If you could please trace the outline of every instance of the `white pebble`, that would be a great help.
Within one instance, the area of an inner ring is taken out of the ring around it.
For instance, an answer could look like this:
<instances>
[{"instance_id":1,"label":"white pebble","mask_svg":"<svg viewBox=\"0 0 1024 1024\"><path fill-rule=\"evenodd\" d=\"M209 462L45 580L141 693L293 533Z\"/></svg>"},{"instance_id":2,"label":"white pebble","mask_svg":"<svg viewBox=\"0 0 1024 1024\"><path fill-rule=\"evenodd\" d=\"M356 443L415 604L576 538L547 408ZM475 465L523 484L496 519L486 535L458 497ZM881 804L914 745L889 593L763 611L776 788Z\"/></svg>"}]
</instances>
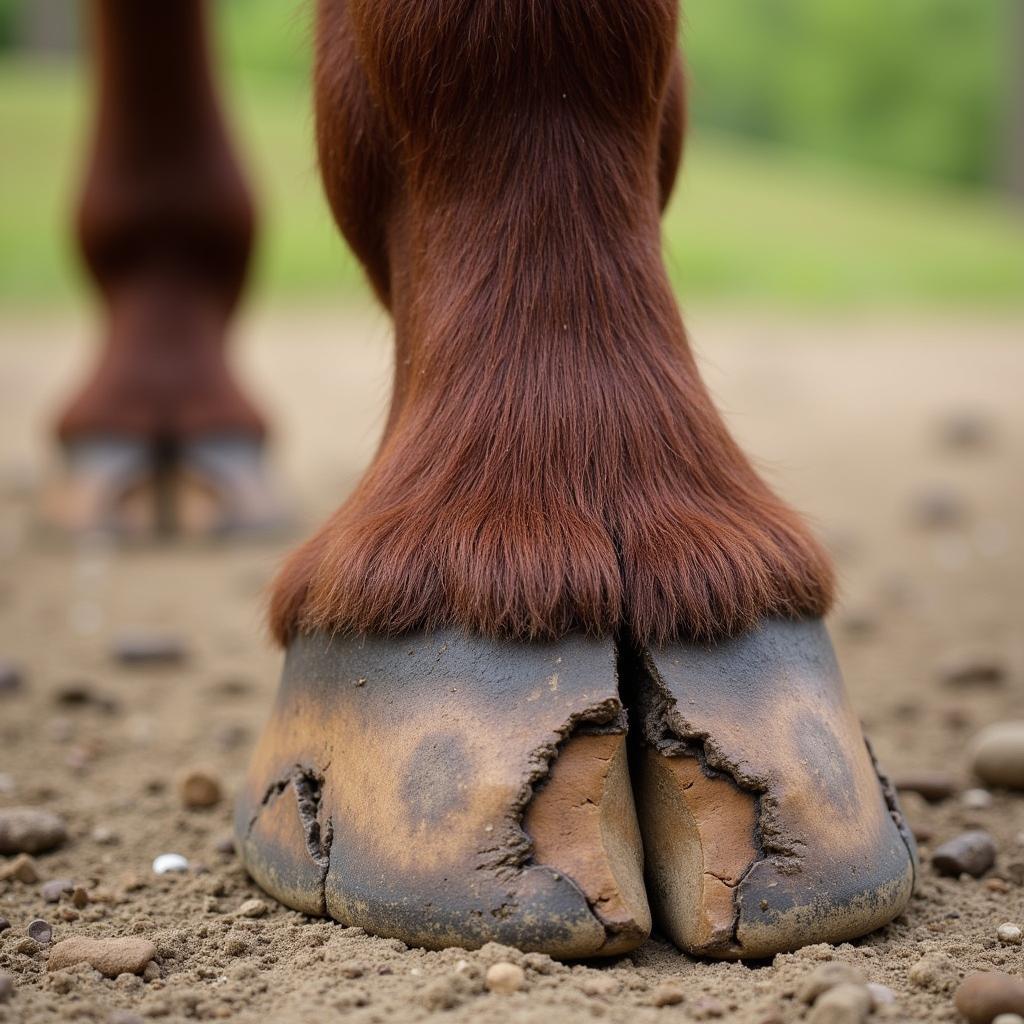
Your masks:
<instances>
[{"instance_id":1,"label":"white pebble","mask_svg":"<svg viewBox=\"0 0 1024 1024\"><path fill-rule=\"evenodd\" d=\"M979 788L966 789L961 798L963 806L967 809L972 810L983 810L991 807L993 800L991 793L987 790Z\"/></svg>"},{"instance_id":2,"label":"white pebble","mask_svg":"<svg viewBox=\"0 0 1024 1024\"><path fill-rule=\"evenodd\" d=\"M1014 1013L1002 1013L993 1018L991 1024L1024 1024L1024 1018L1018 1014Z\"/></svg>"},{"instance_id":3,"label":"white pebble","mask_svg":"<svg viewBox=\"0 0 1024 1024\"><path fill-rule=\"evenodd\" d=\"M507 962L498 962L489 967L485 976L485 983L488 990L494 993L503 994L511 994L520 990L525 985L525 973L522 968L517 965Z\"/></svg>"},{"instance_id":4,"label":"white pebble","mask_svg":"<svg viewBox=\"0 0 1024 1024\"><path fill-rule=\"evenodd\" d=\"M183 856L176 853L167 853L157 856L154 860L152 866L154 873L161 874L187 871L189 867L189 861Z\"/></svg>"},{"instance_id":5,"label":"white pebble","mask_svg":"<svg viewBox=\"0 0 1024 1024\"><path fill-rule=\"evenodd\" d=\"M266 914L268 908L265 902L260 899L250 899L243 902L238 909L238 915L248 918L259 918Z\"/></svg>"},{"instance_id":6,"label":"white pebble","mask_svg":"<svg viewBox=\"0 0 1024 1024\"><path fill-rule=\"evenodd\" d=\"M866 986L871 996L873 1007L877 1009L882 1006L894 1004L896 1000L896 995L894 991L886 985L875 982L869 982Z\"/></svg>"},{"instance_id":7,"label":"white pebble","mask_svg":"<svg viewBox=\"0 0 1024 1024\"><path fill-rule=\"evenodd\" d=\"M997 937L1001 943L1009 945L1020 945L1024 939L1024 933L1021 927L1011 922L1007 922L1000 925L997 929Z\"/></svg>"},{"instance_id":8,"label":"white pebble","mask_svg":"<svg viewBox=\"0 0 1024 1024\"><path fill-rule=\"evenodd\" d=\"M999 721L980 731L972 742L969 755L973 771L984 784L1024 791L1024 721Z\"/></svg>"}]
</instances>

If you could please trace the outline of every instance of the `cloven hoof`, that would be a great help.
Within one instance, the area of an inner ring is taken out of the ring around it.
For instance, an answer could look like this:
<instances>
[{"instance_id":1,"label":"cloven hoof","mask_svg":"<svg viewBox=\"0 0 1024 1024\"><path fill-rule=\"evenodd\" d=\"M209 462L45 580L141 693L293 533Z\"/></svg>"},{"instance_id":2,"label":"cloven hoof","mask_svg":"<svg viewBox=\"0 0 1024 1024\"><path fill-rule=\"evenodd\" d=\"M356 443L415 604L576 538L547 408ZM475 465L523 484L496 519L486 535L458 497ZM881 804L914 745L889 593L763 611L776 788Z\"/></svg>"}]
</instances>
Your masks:
<instances>
[{"instance_id":1,"label":"cloven hoof","mask_svg":"<svg viewBox=\"0 0 1024 1024\"><path fill-rule=\"evenodd\" d=\"M909 900L915 868L914 845L846 700L826 632L820 623L770 622L749 636L708 648L678 644L659 650L617 651L613 642L573 636L554 643L511 644L450 632L390 638L299 637L290 648L275 709L254 756L235 814L239 851L251 875L265 890L290 907L427 948L472 947L495 941L564 958L620 955L644 942L651 929L649 898L659 925L680 948L702 957L759 958L814 942L850 940L892 920Z\"/></svg>"},{"instance_id":2,"label":"cloven hoof","mask_svg":"<svg viewBox=\"0 0 1024 1024\"><path fill-rule=\"evenodd\" d=\"M277 536L290 521L268 469L264 447L255 439L230 435L189 438L172 445L157 445L144 438L96 437L69 442L64 447L62 468L44 490L39 510L40 526L55 536L79 536L100 533L124 540L147 540L159 535L174 534L192 538Z\"/></svg>"}]
</instances>

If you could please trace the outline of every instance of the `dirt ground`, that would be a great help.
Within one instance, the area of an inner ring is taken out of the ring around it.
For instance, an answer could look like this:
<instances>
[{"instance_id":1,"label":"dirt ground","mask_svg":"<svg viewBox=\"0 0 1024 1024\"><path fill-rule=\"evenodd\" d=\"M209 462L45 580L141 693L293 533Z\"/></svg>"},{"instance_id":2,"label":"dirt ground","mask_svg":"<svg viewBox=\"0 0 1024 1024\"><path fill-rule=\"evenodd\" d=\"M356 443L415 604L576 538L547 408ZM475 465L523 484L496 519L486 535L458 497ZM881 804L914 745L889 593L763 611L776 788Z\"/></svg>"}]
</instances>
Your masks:
<instances>
[{"instance_id":1,"label":"dirt ground","mask_svg":"<svg viewBox=\"0 0 1024 1024\"><path fill-rule=\"evenodd\" d=\"M989 807L977 793L928 804L911 793L904 807L923 840L922 878L909 911L890 927L853 945L813 947L757 965L697 963L656 937L633 955L605 964L566 965L497 948L427 952L291 912L270 901L264 917L239 916L240 904L261 894L221 845L230 832L231 799L275 690L281 657L261 632L262 590L287 543L239 548L162 546L120 552L95 544L74 548L41 544L31 530L32 491L46 464L45 418L92 349L88 321L38 317L0 320L0 656L24 666L24 686L0 698L0 806L35 805L64 815L70 834L63 848L37 857L41 883L0 882L0 915L12 923L0 936L0 973L11 975L16 991L0 1008L0 1022L226 1019L257 1022L470 1020L671 1022L716 1018L753 1024L802 1020L808 1010L795 995L802 979L824 959L848 962L896 995L871 1018L886 1021L956 1021L951 989L966 971L994 967L1024 975L1023 947L999 944L995 928L1006 920L1024 924L1024 796L994 792ZM737 434L784 493L813 519L837 555L844 597L831 623L847 682L882 762L895 775L938 769L971 787L965 750L972 733L989 722L1024 717L1024 321L969 319L805 320L697 311L688 319L705 371ZM238 360L279 425L277 460L308 526L340 501L369 456L382 421L389 357L385 321L375 315L325 310L306 314L265 312L242 326ZM105 980L89 968L46 972L47 949L25 938L34 917L52 923L55 937L140 935L154 941L159 957L147 976ZM991 831L999 850L996 867L981 880L937 878L928 851L969 826ZM184 664L160 668L126 667L113 661L110 645L125 630L171 633L188 648ZM177 793L180 777L201 768L220 780L226 797L211 810L186 812ZM506 997L484 991L482 972L500 958L526 963L526 987ZM43 902L41 881L69 878L89 893L84 907ZM950 658L990 665L995 681L955 684L948 680ZM156 876L150 863L164 852L181 853L193 864L186 874ZM686 997L676 1005L654 1007L653 991L664 981L677 982ZM978 427L972 444L952 445L946 435L965 421Z\"/></svg>"}]
</instances>

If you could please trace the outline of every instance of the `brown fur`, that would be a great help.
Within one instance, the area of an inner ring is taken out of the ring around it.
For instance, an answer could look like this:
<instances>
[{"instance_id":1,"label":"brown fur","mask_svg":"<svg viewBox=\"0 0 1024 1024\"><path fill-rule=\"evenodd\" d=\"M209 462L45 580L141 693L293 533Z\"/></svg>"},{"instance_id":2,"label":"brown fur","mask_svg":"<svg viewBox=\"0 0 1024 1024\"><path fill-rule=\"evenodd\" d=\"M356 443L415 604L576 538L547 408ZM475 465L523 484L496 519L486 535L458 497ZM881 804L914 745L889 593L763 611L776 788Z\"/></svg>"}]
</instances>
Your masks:
<instances>
[{"instance_id":1,"label":"brown fur","mask_svg":"<svg viewBox=\"0 0 1024 1024\"><path fill-rule=\"evenodd\" d=\"M134 434L161 438L222 431L260 435L263 421L233 382L224 354L225 331L244 284L253 235L254 209L226 134L211 75L201 0L174 0L168 3L133 0L93 0L91 7L99 97L92 149L79 212L79 235L85 263L99 287L105 315L104 342L95 371L61 417L59 431L64 440L95 434Z\"/></svg>"},{"instance_id":2,"label":"brown fur","mask_svg":"<svg viewBox=\"0 0 1024 1024\"><path fill-rule=\"evenodd\" d=\"M455 625L493 635L549 638L576 629L606 633L626 628L640 641L742 632L765 615L821 615L832 601L833 579L828 559L798 518L763 483L725 430L695 367L661 259L658 220L678 166L684 120L673 0L320 0L316 79L318 138L324 181L335 216L395 319L397 365L387 431L373 463L350 499L285 565L276 585L271 618L278 639L316 629L382 633Z\"/></svg>"}]
</instances>

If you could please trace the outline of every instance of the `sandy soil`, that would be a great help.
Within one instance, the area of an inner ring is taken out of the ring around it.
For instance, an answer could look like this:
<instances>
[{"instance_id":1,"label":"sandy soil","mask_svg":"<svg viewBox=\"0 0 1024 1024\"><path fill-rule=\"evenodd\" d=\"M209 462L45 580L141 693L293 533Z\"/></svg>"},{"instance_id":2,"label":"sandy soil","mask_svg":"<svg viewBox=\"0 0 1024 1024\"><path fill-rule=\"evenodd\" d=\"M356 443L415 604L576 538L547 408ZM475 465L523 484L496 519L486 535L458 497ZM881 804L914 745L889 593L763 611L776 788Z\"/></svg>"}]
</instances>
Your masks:
<instances>
[{"instance_id":1,"label":"sandy soil","mask_svg":"<svg viewBox=\"0 0 1024 1024\"><path fill-rule=\"evenodd\" d=\"M991 806L973 810L960 794L935 805L908 796L905 810L926 841L920 888L906 916L853 946L815 947L755 966L695 962L656 938L631 957L605 964L563 965L505 950L425 952L291 912L271 902L264 917L239 916L240 904L260 894L219 842L230 832L230 799L275 689L280 657L261 634L261 593L284 545L234 549L159 547L131 551L43 546L30 531L32 487L45 463L45 417L91 350L85 322L38 319L0 321L0 655L25 666L25 686L0 699L0 806L37 805L64 814L71 834L62 849L37 857L42 879L71 878L90 894L86 906L45 904L38 884L0 881L0 915L12 923L0 936L0 972L12 975L16 993L0 1006L0 1021L233 1019L241 1021L550 1020L681 1021L714 1017L751 1023L801 1020L807 1011L795 995L802 978L823 960L847 961L896 994L876 1020L955 1021L950 989L965 971L994 966L1024 974L1021 946L1000 946L994 932L1001 921L1024 921L1024 798L995 792ZM967 788L966 740L984 723L1024 715L1024 401L1024 323L979 320L793 321L760 316L695 313L689 321L708 376L736 431L783 492L815 520L837 554L845 589L832 626L848 683L882 761L896 774L927 769L951 772ZM278 462L307 520L314 521L342 498L372 450L387 389L387 327L376 316L328 312L262 315L242 327L244 372L280 422ZM103 979L89 968L47 973L47 950L25 939L27 924L37 916L52 923L56 937L141 935L155 942L159 957L148 978ZM982 880L939 879L928 864L929 849L970 825L988 829L999 844L997 867ZM128 629L153 629L178 636L189 650L186 664L162 668L124 668L111 659L112 639ZM227 796L210 811L183 810L176 784L192 768L218 777ZM1002 682L957 687L943 680L943 664L965 656L1006 666ZM499 958L527 963L527 987L511 997L484 992L482 971ZM981 417L991 431L972 449L952 449L942 441L942 423L962 410ZM956 522L927 528L918 521L920 504L948 494ZM194 869L183 876L154 876L151 861L168 850L189 857ZM653 992L664 981L676 981L686 995L679 1005L654 1007ZM72 683L91 699L67 703Z\"/></svg>"}]
</instances>

